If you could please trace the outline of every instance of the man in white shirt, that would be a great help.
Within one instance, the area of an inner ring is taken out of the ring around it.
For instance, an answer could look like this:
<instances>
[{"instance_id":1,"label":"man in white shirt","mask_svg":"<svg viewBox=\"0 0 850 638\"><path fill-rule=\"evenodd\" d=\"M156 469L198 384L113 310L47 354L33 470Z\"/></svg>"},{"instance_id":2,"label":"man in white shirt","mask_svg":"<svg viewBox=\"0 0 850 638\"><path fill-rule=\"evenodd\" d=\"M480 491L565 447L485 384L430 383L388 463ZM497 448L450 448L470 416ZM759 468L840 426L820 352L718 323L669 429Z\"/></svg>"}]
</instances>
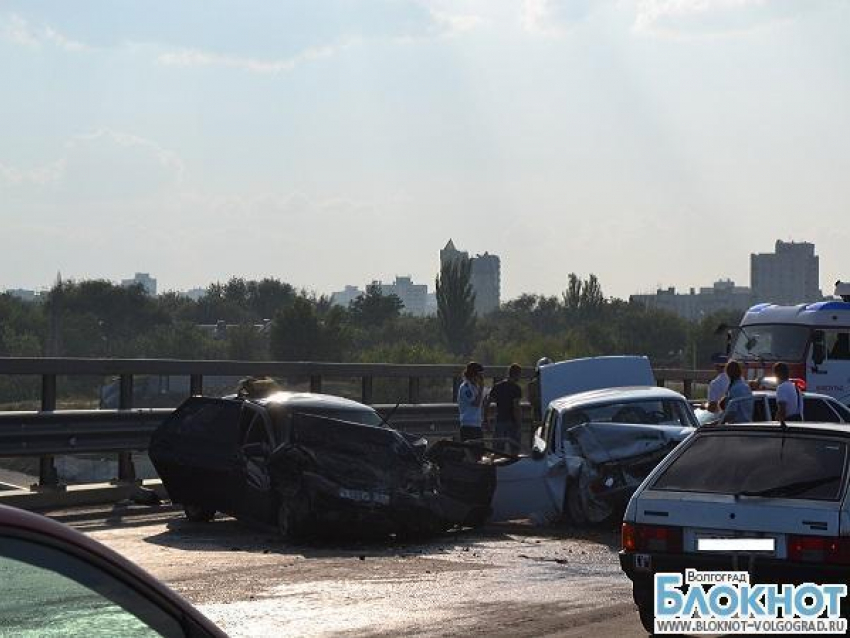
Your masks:
<instances>
[{"instance_id":1,"label":"man in white shirt","mask_svg":"<svg viewBox=\"0 0 850 638\"><path fill-rule=\"evenodd\" d=\"M728 391L730 380L724 369L720 368L718 375L709 383L708 389L706 409L710 412L715 413L720 410L719 404Z\"/></svg>"},{"instance_id":2,"label":"man in white shirt","mask_svg":"<svg viewBox=\"0 0 850 638\"><path fill-rule=\"evenodd\" d=\"M788 421L797 422L803 420L803 400L798 388L793 382L789 380L789 370L787 364L783 362L777 362L773 367L774 373L778 381L776 392L776 400L777 410L775 416L775 420L783 423Z\"/></svg>"}]
</instances>

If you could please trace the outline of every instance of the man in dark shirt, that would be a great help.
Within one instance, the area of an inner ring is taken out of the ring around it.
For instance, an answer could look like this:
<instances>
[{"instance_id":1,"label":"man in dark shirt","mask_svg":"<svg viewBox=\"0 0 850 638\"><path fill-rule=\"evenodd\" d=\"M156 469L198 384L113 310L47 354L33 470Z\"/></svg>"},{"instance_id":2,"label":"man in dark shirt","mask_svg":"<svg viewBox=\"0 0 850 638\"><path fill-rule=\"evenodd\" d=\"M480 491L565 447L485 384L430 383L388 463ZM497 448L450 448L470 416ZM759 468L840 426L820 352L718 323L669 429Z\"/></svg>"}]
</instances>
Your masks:
<instances>
[{"instance_id":1,"label":"man in dark shirt","mask_svg":"<svg viewBox=\"0 0 850 638\"><path fill-rule=\"evenodd\" d=\"M520 449L521 417L520 403L522 392L518 382L521 375L521 367L517 364L512 364L508 370L508 378L494 385L489 395L488 402L495 401L497 409L495 432L496 439L505 439L509 441L507 448L514 453L518 453ZM505 444L500 440L496 445L505 450Z\"/></svg>"}]
</instances>

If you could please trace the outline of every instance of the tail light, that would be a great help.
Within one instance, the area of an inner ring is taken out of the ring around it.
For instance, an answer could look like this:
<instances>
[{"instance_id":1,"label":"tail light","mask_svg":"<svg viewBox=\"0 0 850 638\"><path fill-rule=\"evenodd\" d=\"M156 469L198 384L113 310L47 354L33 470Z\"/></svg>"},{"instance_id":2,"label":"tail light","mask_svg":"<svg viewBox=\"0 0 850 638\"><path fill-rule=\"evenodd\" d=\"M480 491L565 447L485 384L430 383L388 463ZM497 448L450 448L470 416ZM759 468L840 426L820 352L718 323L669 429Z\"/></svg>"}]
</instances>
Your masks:
<instances>
[{"instance_id":1,"label":"tail light","mask_svg":"<svg viewBox=\"0 0 850 638\"><path fill-rule=\"evenodd\" d=\"M682 529L678 527L666 526L644 525L629 523L622 523L622 547L624 551L633 552L676 553L681 553L683 545L682 538Z\"/></svg>"},{"instance_id":2,"label":"tail light","mask_svg":"<svg viewBox=\"0 0 850 638\"><path fill-rule=\"evenodd\" d=\"M805 380L801 378L791 378L790 380L801 392L805 392L807 388L807 385Z\"/></svg>"},{"instance_id":3,"label":"tail light","mask_svg":"<svg viewBox=\"0 0 850 638\"><path fill-rule=\"evenodd\" d=\"M806 536L789 536L787 542L788 561L814 563L824 563L850 565L850 538L838 537Z\"/></svg>"}]
</instances>

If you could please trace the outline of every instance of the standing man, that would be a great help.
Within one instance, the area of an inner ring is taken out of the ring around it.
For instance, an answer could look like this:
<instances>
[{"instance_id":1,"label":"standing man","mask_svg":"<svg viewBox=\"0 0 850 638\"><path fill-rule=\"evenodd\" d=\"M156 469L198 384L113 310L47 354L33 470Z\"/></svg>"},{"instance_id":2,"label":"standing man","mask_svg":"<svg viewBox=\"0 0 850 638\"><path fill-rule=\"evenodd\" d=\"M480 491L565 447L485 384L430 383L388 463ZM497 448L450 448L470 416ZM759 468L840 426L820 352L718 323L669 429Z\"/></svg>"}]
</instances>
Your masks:
<instances>
[{"instance_id":1,"label":"standing man","mask_svg":"<svg viewBox=\"0 0 850 638\"><path fill-rule=\"evenodd\" d=\"M800 392L798 388L793 382L789 380L789 369L787 364L783 362L778 362L773 365L773 370L778 382L776 390L776 401L777 409L774 420L784 423L789 421L796 422L803 420L803 400Z\"/></svg>"},{"instance_id":2,"label":"standing man","mask_svg":"<svg viewBox=\"0 0 850 638\"><path fill-rule=\"evenodd\" d=\"M497 383L493 387L486 402L488 406L491 401L496 401L497 412L495 430L495 438L500 439L508 439L508 446L503 442L499 442L495 445L516 455L520 450L521 422L522 424L520 401L522 396L522 392L518 382L521 376L521 366L515 363L508 367L508 378Z\"/></svg>"},{"instance_id":3,"label":"standing man","mask_svg":"<svg viewBox=\"0 0 850 638\"><path fill-rule=\"evenodd\" d=\"M463 373L464 380L461 384L458 391L458 403L460 427L460 441L482 438L482 406L484 391L483 366L477 362L471 361L467 365Z\"/></svg>"},{"instance_id":4,"label":"standing man","mask_svg":"<svg viewBox=\"0 0 850 638\"><path fill-rule=\"evenodd\" d=\"M726 394L729 388L730 381L728 376L722 366L718 366L718 373L716 377L712 379L708 386L707 404L706 408L709 412L716 413L720 410L720 402Z\"/></svg>"},{"instance_id":5,"label":"standing man","mask_svg":"<svg viewBox=\"0 0 850 638\"><path fill-rule=\"evenodd\" d=\"M742 378L742 369L740 363L734 360L729 360L726 365L725 370L730 382L728 390L720 406L726 411L722 423L745 423L752 422L753 417L754 403L752 392L749 386Z\"/></svg>"}]
</instances>

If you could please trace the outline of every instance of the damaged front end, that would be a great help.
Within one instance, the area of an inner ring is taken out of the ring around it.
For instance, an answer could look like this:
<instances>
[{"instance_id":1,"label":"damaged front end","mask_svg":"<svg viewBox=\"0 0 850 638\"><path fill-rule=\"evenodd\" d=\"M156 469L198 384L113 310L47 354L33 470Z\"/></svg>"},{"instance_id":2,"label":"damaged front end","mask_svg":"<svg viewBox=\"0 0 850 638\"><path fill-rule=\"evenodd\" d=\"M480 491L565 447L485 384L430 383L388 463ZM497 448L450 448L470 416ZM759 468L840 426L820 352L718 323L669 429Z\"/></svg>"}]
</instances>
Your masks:
<instances>
[{"instance_id":1,"label":"damaged front end","mask_svg":"<svg viewBox=\"0 0 850 638\"><path fill-rule=\"evenodd\" d=\"M576 522L602 522L622 512L635 490L668 453L693 432L692 428L674 426L591 422L570 429L567 439L567 455L577 457L571 465L571 485L565 499L565 506L570 517Z\"/></svg>"},{"instance_id":2,"label":"damaged front end","mask_svg":"<svg viewBox=\"0 0 850 638\"><path fill-rule=\"evenodd\" d=\"M466 524L480 513L483 503L488 509L495 478L472 487L476 464L455 451L438 444L425 453L413 446L404 435L392 429L357 424L315 415L295 414L291 420L289 440L272 452L268 465L280 502L279 524L282 532L291 537L307 531L353 531L372 534L391 533L434 533L459 524Z\"/></svg>"}]
</instances>

